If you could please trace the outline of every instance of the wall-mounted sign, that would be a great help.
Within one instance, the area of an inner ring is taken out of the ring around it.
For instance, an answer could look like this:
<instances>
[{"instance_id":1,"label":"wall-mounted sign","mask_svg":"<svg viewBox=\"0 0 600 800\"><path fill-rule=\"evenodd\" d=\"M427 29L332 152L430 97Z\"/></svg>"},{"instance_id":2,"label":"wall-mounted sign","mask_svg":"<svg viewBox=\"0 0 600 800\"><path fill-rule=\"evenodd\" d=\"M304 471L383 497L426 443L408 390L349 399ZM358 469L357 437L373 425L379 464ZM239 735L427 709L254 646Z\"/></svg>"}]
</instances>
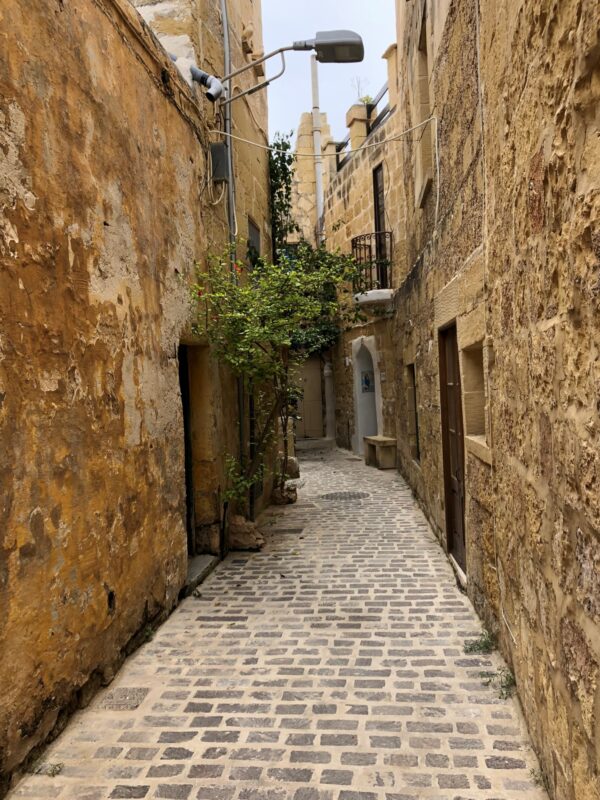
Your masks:
<instances>
[{"instance_id":1,"label":"wall-mounted sign","mask_svg":"<svg viewBox=\"0 0 600 800\"><path fill-rule=\"evenodd\" d=\"M361 374L361 387L363 393L370 393L375 391L374 376L374 371L362 371Z\"/></svg>"}]
</instances>

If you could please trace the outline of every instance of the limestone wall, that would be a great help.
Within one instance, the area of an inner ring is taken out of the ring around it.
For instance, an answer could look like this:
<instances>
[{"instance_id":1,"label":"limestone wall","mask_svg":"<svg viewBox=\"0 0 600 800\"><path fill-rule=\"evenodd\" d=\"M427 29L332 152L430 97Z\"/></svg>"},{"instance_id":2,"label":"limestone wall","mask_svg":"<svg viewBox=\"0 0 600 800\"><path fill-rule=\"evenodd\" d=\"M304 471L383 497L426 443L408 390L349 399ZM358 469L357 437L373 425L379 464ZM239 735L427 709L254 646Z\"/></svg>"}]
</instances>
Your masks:
<instances>
[{"instance_id":1,"label":"limestone wall","mask_svg":"<svg viewBox=\"0 0 600 800\"><path fill-rule=\"evenodd\" d=\"M178 57L177 64L185 80L190 80L189 65L193 63L206 72L222 77L225 72L221 3L211 0L132 0L138 11L153 30L167 51ZM261 231L261 253L270 254L271 245L269 220L268 169L268 151L236 140L233 143L236 194L237 234L239 241L239 256L245 256L249 217ZM261 4L256 0L228 0L227 5L229 18L232 72L248 64L263 54ZM267 92L263 90L232 103L232 132L236 137L264 145L268 144L267 115ZM231 81L234 95L260 83L264 78L264 65L249 69ZM210 130L223 130L222 113L217 106L202 99L202 111ZM209 245L213 250L223 246L224 230L209 230ZM204 90L195 84L192 88L193 93L200 99ZM209 141L225 141L225 137L212 133ZM220 209L225 207L223 199L216 207Z\"/></svg>"},{"instance_id":2,"label":"limestone wall","mask_svg":"<svg viewBox=\"0 0 600 800\"><path fill-rule=\"evenodd\" d=\"M598 310L593 289L599 264L592 222L598 213L597 86L597 14L583 3L553 4L517 3L483 4L479 21L473 3L451 4L431 67L432 112L438 116L441 171L439 220L435 237L431 235L433 194L419 214L407 201L407 252L414 266L396 299L396 342L401 351L397 397L401 464L445 544L444 491L440 438L438 331L447 322L456 321L460 350L465 430L469 421L469 373L473 345L481 349L485 388L482 434L465 436L467 569L468 591L487 624L498 633L504 653L514 667L520 698L550 786L556 798L598 797L598 674L600 635L594 603L599 591L597 569L600 529L598 525L598 395L593 366L597 359ZM399 68L410 74L422 10L398 3L400 50L408 62ZM410 402L404 365L417 364L422 459L418 468L410 453ZM407 143L404 172L409 199L419 154ZM429 36L437 21L431 7L430 21ZM415 105L408 90L404 109Z\"/></svg>"},{"instance_id":3,"label":"limestone wall","mask_svg":"<svg viewBox=\"0 0 600 800\"><path fill-rule=\"evenodd\" d=\"M223 38L224 23L220 3L211 0L131 0L167 51L177 57L177 67L183 78L191 84L191 90L202 110L210 142L224 142L228 139L218 132L224 129L223 107L212 104L204 98L204 88L191 83L189 68L191 63L214 76L223 77L226 72ZM263 148L268 142L267 107L267 91L263 90L231 102L232 133L235 138L231 139L234 179L235 211L235 234L238 258L246 259L250 225L255 226L260 236L260 254L266 257L271 257L271 244L268 151ZM250 64L263 54L261 4L259 0L227 0L232 72ZM206 437L200 436L196 449L202 453L204 465L200 464L196 508L196 521L205 529L200 535L210 551L216 552L215 539L218 535L217 522L222 511L220 498L213 488L217 476L207 476L206 471L214 471L214 461L222 460L225 452L217 442L210 451L220 457L206 458ZM227 197L223 186L210 191L202 189L203 216L211 221L206 227L206 247L200 257L204 262L208 255L222 254L228 245L229 233L227 225ZM248 69L232 80L232 96L263 82L265 75L264 64ZM249 400L246 396L242 418L242 437L246 443L250 435ZM256 498L255 512L269 502L272 480L265 480L262 495ZM210 405L206 396L206 403L199 416L207 415L217 420L221 419L219 405ZM232 454L238 453L239 446L226 450ZM233 398L237 390L232 389L228 397ZM237 419L230 422L232 426L240 425Z\"/></svg>"},{"instance_id":4,"label":"limestone wall","mask_svg":"<svg viewBox=\"0 0 600 800\"><path fill-rule=\"evenodd\" d=\"M291 243L302 239L314 245L316 244L317 228L316 189L316 177L314 153L313 122L312 112L306 112L301 115L296 134L295 154L296 158L292 183L292 217L299 229L289 235L288 240ZM322 178L324 193L327 192L330 180L335 173L335 158L331 157L334 147L326 113L321 112Z\"/></svg>"},{"instance_id":5,"label":"limestone wall","mask_svg":"<svg viewBox=\"0 0 600 800\"><path fill-rule=\"evenodd\" d=\"M598 283L600 252L598 232L600 65L598 8L581 0L545 3L540 0L397 2L397 109L371 140L416 126L429 114L438 118L429 139L415 133L398 144L360 150L332 179L325 196L327 244L349 251L352 236L374 229L372 169L383 158L392 202L385 203L394 235L394 315L374 318L341 335L335 357L338 444L351 448L356 431L352 346L361 336L375 336L381 368L393 381L380 387L385 433L397 437L398 465L414 490L444 548L448 549L440 381L440 340L446 325L457 326L464 451L464 508L467 590L486 625L494 632L516 676L518 692L551 794L561 800L600 798L600 613L600 448Z\"/></svg>"},{"instance_id":6,"label":"limestone wall","mask_svg":"<svg viewBox=\"0 0 600 800\"><path fill-rule=\"evenodd\" d=\"M405 203L403 182L399 179L403 157L400 143L383 144L402 131L401 117L397 109L397 82L395 69L389 69L390 90L388 98L391 110L390 116L364 139L364 150L349 155L349 160L338 170L335 158L327 157L325 161L326 172L324 214L324 230L328 247L350 253L353 237L375 232L376 226L373 203L373 172L378 166L383 165L385 193L385 229L392 234L391 286L400 286L406 265L405 240ZM395 388L396 363L388 316L385 311L376 314L370 309L365 312L365 321L342 333L336 348L336 357L333 362L336 390L336 431L338 443L349 448L356 445L357 427L354 405L354 372L352 360L353 343L362 337L374 337L377 365L380 377L378 400L381 406L382 424L380 434L395 437L397 427ZM395 68L395 48L386 52L389 67L391 61ZM367 133L366 124L359 124L358 136ZM353 119L362 109L356 107L347 119ZM331 152L333 148L324 141L324 152ZM303 206L298 206L298 216L302 219ZM357 131L354 127L352 131L356 141Z\"/></svg>"},{"instance_id":7,"label":"limestone wall","mask_svg":"<svg viewBox=\"0 0 600 800\"><path fill-rule=\"evenodd\" d=\"M204 262L210 250L224 247L227 232L224 203L212 206L206 190L209 129L215 126L215 108L188 87L137 13L123 0L78 4L54 1L42 7L9 0L0 7L0 30L7 32L0 67L0 483L2 517L0 543L0 783L65 717L65 712L87 699L96 684L110 680L122 657L148 623L174 606L184 580L187 566L183 428L177 357L180 342L194 345L196 438L202 448L193 469L201 477L197 508L200 522L217 523L221 514L222 454L237 451L236 396L234 382L221 372L189 330L193 314L189 291L195 261ZM264 250L268 252L266 160L253 149L253 160L241 152L238 159L240 231L245 213L251 213L264 234ZM265 127L265 99L236 112L236 130L254 135ZM206 24L217 23L212 5ZM198 21L206 11L197 7L192 18ZM211 33L216 49L220 34L216 27ZM243 11L233 12L238 31Z\"/></svg>"},{"instance_id":8,"label":"limestone wall","mask_svg":"<svg viewBox=\"0 0 600 800\"><path fill-rule=\"evenodd\" d=\"M459 342L465 339L464 327L477 327L468 344L486 339L486 322L484 305L482 248L483 228L483 171L481 159L481 135L477 83L475 4L467 2L453 5L443 19L445 24L434 34L434 21L428 15L422 32L423 8L402 5L397 13L403 37L399 42L399 70L410 78L400 84L400 105L404 114L403 128L411 128L419 122L415 88L420 35L428 37L430 114L438 118L439 180L434 158L431 165L432 182L424 199L420 194L418 172L420 132L403 141L403 161L398 173L403 176L406 194L406 262L409 273L397 291L394 323L398 365L396 388L400 469L410 478L442 543L446 545L446 535L440 395L438 330L455 321ZM411 445L411 394L408 389L408 365L414 365L417 387L420 460L415 460ZM470 459L469 442L466 447L466 507L483 502L470 478L472 471L486 470L489 457ZM470 567L471 586L476 587L475 568ZM479 561L483 551L466 551ZM471 534L467 509L467 537Z\"/></svg>"},{"instance_id":9,"label":"limestone wall","mask_svg":"<svg viewBox=\"0 0 600 800\"><path fill-rule=\"evenodd\" d=\"M494 522L505 611L515 642L504 625L503 646L513 661L520 695L543 766L558 799L600 798L600 395L600 237L598 226L600 207L600 12L596 4L578 0L559 2L518 1L482 4L481 32L482 78L485 86L486 240L489 329L493 339L494 367L490 374L491 417L494 451Z\"/></svg>"}]
</instances>

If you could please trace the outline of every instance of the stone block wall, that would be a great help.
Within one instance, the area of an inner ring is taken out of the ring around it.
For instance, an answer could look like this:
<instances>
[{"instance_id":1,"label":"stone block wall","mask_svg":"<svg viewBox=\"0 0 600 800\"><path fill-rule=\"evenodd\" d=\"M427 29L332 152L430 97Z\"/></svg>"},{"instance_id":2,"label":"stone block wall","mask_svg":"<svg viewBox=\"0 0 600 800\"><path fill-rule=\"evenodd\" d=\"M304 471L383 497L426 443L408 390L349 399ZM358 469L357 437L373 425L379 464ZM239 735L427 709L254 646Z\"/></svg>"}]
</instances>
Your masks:
<instances>
[{"instance_id":1,"label":"stone block wall","mask_svg":"<svg viewBox=\"0 0 600 800\"><path fill-rule=\"evenodd\" d=\"M221 4L212 0L130 0L167 50L178 57L177 65L185 79L189 80L189 64L193 63L206 72L222 78L225 73ZM271 243L269 217L268 151L234 139L232 143L236 194L237 233L240 257L245 257L249 217L261 232L261 254L270 255ZM228 9L232 71L242 68L263 55L261 3L256 0L227 0ZM267 117L267 92L263 90L231 103L232 132L235 136L265 146L268 142ZM217 106L203 99L204 89L194 84L192 91L200 103L207 126L211 131L222 130L222 113ZM260 83L264 78L264 64L247 70L232 80L232 95L236 94ZM210 225L208 232L208 249L214 252L223 247L227 237L225 229ZM225 222L225 198L214 207ZM225 137L212 132L209 137L211 142L226 141Z\"/></svg>"},{"instance_id":2,"label":"stone block wall","mask_svg":"<svg viewBox=\"0 0 600 800\"><path fill-rule=\"evenodd\" d=\"M289 241L293 242L302 239L314 245L316 244L316 225L317 221L316 206L316 178L314 158L313 121L311 112L305 112L301 116L296 135L295 153L296 157L292 186L292 196L293 218L299 230L289 235ZM330 128L327 122L327 115L321 112L321 132L322 150L324 154L323 163L323 187L326 192L330 180L330 176L335 169L335 159L327 155L333 150Z\"/></svg>"},{"instance_id":3,"label":"stone block wall","mask_svg":"<svg viewBox=\"0 0 600 800\"><path fill-rule=\"evenodd\" d=\"M223 108L204 98L204 88L190 81L189 65L194 63L203 70L220 78L226 74L224 46L224 22L221 3L212 0L130 0L166 50L177 57L177 69L191 85L191 91L201 109L206 125L209 142L227 142L228 138L218 132L224 129ZM255 226L260 236L260 255L271 258L271 242L268 150L267 93L265 89L231 102L232 133L235 138L231 140L234 179L236 256L243 261L247 256L250 225ZM262 82L265 74L264 64L251 68L251 63L263 54L261 0L227 0L232 72L249 65L247 70L232 80L231 92L234 96ZM223 437L217 436L207 458L206 435L197 437L196 450L202 457L202 463L197 464L199 493L196 504L196 521L203 530L198 533L214 542L222 511L222 502L218 488L222 482L222 464L225 453L236 456L240 445L228 447L226 451L217 443ZM197 257L204 266L208 257L223 254L228 247L227 198L224 185L211 190L205 183L201 188L200 200L203 218L207 220L205 248ZM205 397L205 403L198 415L216 420L210 431L215 430L222 418L218 403L209 403L212 387ZM272 486L272 478L263 482L263 493L255 498L254 512L269 503ZM249 400L247 396L244 400L241 437L247 443L250 435ZM237 390L232 383L228 398L235 398ZM237 427L239 422L231 419L229 427ZM223 372L221 379L230 381ZM208 164L208 153L204 157Z\"/></svg>"},{"instance_id":4,"label":"stone block wall","mask_svg":"<svg viewBox=\"0 0 600 800\"><path fill-rule=\"evenodd\" d=\"M428 51L430 114L436 116L440 173L438 177L434 161L432 183L424 199L418 185L419 133L403 141L401 168L406 194L406 261L409 272L395 296L394 338L398 366L396 387L399 461L401 470L408 476L442 544L446 547L446 533L441 424L438 330L455 321L459 342L467 336L476 341L485 339L482 245L483 191L480 125L477 86L475 3L448 4L423 18L423 4L398 8L399 50L399 69L408 79L400 82L400 105L405 115L401 126L406 129L419 123L419 108L415 97L420 43L425 36ZM413 364L416 378L420 460L414 460L410 433L412 419L408 369ZM475 485L471 485L470 469L486 469L487 463L476 456L471 460L466 449L466 489L470 503L479 504ZM470 529L467 515L467 538Z\"/></svg>"},{"instance_id":5,"label":"stone block wall","mask_svg":"<svg viewBox=\"0 0 600 800\"><path fill-rule=\"evenodd\" d=\"M392 233L393 253L391 268L391 286L396 287L401 283L405 266L404 186L396 178L400 171L403 155L399 142L383 144L401 131L401 118L396 105L397 98L395 48L391 47L384 55L387 60L390 88L389 96L390 116L364 139L365 149L349 155L349 160L338 170L335 158L327 157L325 161L326 170L324 214L324 230L328 247L350 253L352 237L375 232L376 226L373 204L373 172L379 165L383 165L386 218L386 229ZM377 388L377 401L381 408L382 428L379 434L396 437L395 353L392 343L389 316L385 309L366 309L364 321L343 332L337 345L333 362L336 396L336 432L338 444L351 448L357 437L352 356L352 343L363 337L373 337L380 383ZM360 134L355 130L357 118L363 133L367 133L366 124L359 121L361 106L354 106L348 118L353 127L354 139ZM324 152L332 152L331 145L324 140ZM296 205L299 220L303 218L302 206Z\"/></svg>"},{"instance_id":6,"label":"stone block wall","mask_svg":"<svg viewBox=\"0 0 600 800\"><path fill-rule=\"evenodd\" d=\"M495 485L494 520L505 611L514 639L505 630L503 640L514 667L520 695L543 766L557 798L600 798L600 323L600 223L600 12L595 4L577 0L555 1L516 0L510 3L481 3L481 71L485 88L486 238L490 336L493 340L494 366L490 373Z\"/></svg>"},{"instance_id":7,"label":"stone block wall","mask_svg":"<svg viewBox=\"0 0 600 800\"><path fill-rule=\"evenodd\" d=\"M437 118L429 149L418 134L355 154L331 180L325 199L328 245L348 250L352 236L373 229L372 168L383 159L396 199L388 205L395 243L403 242L394 259L394 313L342 333L335 355L338 444L350 448L356 431L351 350L358 337L374 336L392 386L380 387L388 434L397 437L399 467L413 488L443 547L448 548L442 438L439 346L444 327L457 325L465 468L466 588L485 624L494 632L516 676L517 689L552 797L564 800L600 797L600 614L600 418L598 370L600 237L598 231L600 172L599 104L600 94L600 11L582 0L505 0L501 1L397 0L397 109L371 140L416 126L429 114Z\"/></svg>"},{"instance_id":8,"label":"stone block wall","mask_svg":"<svg viewBox=\"0 0 600 800\"><path fill-rule=\"evenodd\" d=\"M224 248L227 235L224 203L212 206L206 194L208 145L215 122L215 108L189 89L148 27L125 0L102 0L84 5L53 0L42 7L9 0L0 7L0 30L9 31L0 63L0 485L2 523L0 534L0 784L100 683L109 681L141 630L174 607L185 578L187 565L183 421L178 369L178 345L190 344L203 391L196 394L200 456L193 469L202 471L204 493L196 505L208 522L220 519L224 452L238 452L237 407L234 381L212 361L205 345L191 334L193 311L189 289L197 262L203 263L211 250ZM264 252L269 252L265 155L252 149L253 160L239 153L239 228L246 213L252 214L264 235ZM234 130L251 138L265 128L265 98L237 109ZM197 22L206 11L197 7L192 20ZM233 12L238 29L244 12ZM223 33L214 29L215 48ZM212 4L205 19L215 17Z\"/></svg>"}]
</instances>

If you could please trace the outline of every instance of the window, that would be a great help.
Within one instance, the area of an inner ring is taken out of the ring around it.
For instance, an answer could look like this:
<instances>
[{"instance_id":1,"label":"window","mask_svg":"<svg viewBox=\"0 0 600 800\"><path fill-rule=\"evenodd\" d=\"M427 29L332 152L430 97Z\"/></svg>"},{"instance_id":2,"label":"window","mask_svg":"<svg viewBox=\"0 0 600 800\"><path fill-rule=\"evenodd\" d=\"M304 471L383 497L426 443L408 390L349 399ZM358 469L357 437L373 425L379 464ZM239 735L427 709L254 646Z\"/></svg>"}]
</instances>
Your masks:
<instances>
[{"instance_id":1,"label":"window","mask_svg":"<svg viewBox=\"0 0 600 800\"><path fill-rule=\"evenodd\" d=\"M418 424L418 409L417 388L415 363L407 365L407 373L408 395L407 399L408 407L409 444L412 457L416 461L420 461L419 425Z\"/></svg>"},{"instance_id":2,"label":"window","mask_svg":"<svg viewBox=\"0 0 600 800\"><path fill-rule=\"evenodd\" d=\"M485 437L486 431L486 405L483 343L480 342L462 350L463 389L464 399L464 411L466 428L465 432L467 436L480 436Z\"/></svg>"},{"instance_id":3,"label":"window","mask_svg":"<svg viewBox=\"0 0 600 800\"><path fill-rule=\"evenodd\" d=\"M375 231L375 261L377 288L389 288L389 269L390 265L389 238L386 233L384 167L382 163L373 170L374 225Z\"/></svg>"},{"instance_id":4,"label":"window","mask_svg":"<svg viewBox=\"0 0 600 800\"><path fill-rule=\"evenodd\" d=\"M247 258L250 266L254 268L261 255L261 240L260 231L257 225L248 216L248 243Z\"/></svg>"},{"instance_id":5,"label":"window","mask_svg":"<svg viewBox=\"0 0 600 800\"><path fill-rule=\"evenodd\" d=\"M417 118L418 122L423 122L431 116L431 108L429 84L430 67L427 40L426 9L425 5L421 27L417 56L417 83L416 90ZM416 203L418 207L423 207L432 183L432 125L428 124L421 127L418 132L415 187Z\"/></svg>"},{"instance_id":6,"label":"window","mask_svg":"<svg viewBox=\"0 0 600 800\"><path fill-rule=\"evenodd\" d=\"M379 164L373 171L374 209L375 217L374 223L376 232L380 232L385 231L386 227L385 216L385 200L384 181L383 164Z\"/></svg>"}]
</instances>

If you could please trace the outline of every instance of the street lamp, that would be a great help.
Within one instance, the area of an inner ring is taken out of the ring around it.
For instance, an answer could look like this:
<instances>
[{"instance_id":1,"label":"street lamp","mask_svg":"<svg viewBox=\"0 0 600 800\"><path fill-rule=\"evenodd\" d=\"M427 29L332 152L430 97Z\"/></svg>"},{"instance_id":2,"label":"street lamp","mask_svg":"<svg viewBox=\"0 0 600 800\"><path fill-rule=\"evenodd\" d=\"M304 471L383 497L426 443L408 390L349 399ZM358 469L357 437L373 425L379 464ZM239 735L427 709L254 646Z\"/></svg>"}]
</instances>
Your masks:
<instances>
[{"instance_id":1,"label":"street lamp","mask_svg":"<svg viewBox=\"0 0 600 800\"><path fill-rule=\"evenodd\" d=\"M364 57L364 46L361 36L353 31L343 30L317 32L314 39L296 41L292 45L279 48L225 76L222 81L228 85L229 89L221 103L225 107L226 127L229 131L227 124L229 117L227 106L236 99L252 94L264 88L284 74L286 66L284 53L288 51L316 51L311 59L313 108L312 112L315 165L317 229L316 236L318 246L323 242L322 218L323 214L323 171L321 147L321 123L318 94L317 62L326 63L350 63L361 62ZM231 95L231 79L251 68L265 62L276 55L281 56L281 67L278 73L261 83L235 95ZM207 96L214 102L215 89L214 78L207 76L202 81L209 89ZM220 88L216 87L219 98L223 93L223 87L218 81ZM228 158L231 152L228 142Z\"/></svg>"},{"instance_id":2,"label":"street lamp","mask_svg":"<svg viewBox=\"0 0 600 800\"><path fill-rule=\"evenodd\" d=\"M322 232L321 219L323 211L322 165L320 137L320 114L318 103L317 62L326 63L353 63L362 61L364 57L364 46L360 34L347 30L318 31L313 39L295 41L292 45L279 48L220 78L203 71L195 65L190 66L191 79L206 88L206 97L213 103L219 101L224 110L224 135L231 137L231 110L228 106L235 100L254 93L266 87L285 73L286 65L284 53L288 51L314 51L312 59L313 113L313 134L315 149L315 163L317 210L317 238L319 245L322 240ZM231 80L241 74L267 61L277 55L281 55L281 70L270 78L235 95L231 95ZM230 236L233 242L233 231L235 227L233 173L231 144L228 140L224 145L226 155ZM226 44L225 69L230 61L227 56L228 45ZM170 54L172 61L178 62L177 56ZM226 5L224 1L223 6L226 11Z\"/></svg>"},{"instance_id":3,"label":"street lamp","mask_svg":"<svg viewBox=\"0 0 600 800\"><path fill-rule=\"evenodd\" d=\"M206 88L206 97L212 102L220 101L220 105L224 107L225 135L230 136L231 119L229 105L235 100L254 93L266 87L285 73L286 65L284 53L290 51L316 51L312 58L313 117L313 134L315 149L316 194L317 198L317 239L320 244L322 240L321 218L323 211L322 166L320 138L320 114L318 104L317 62L326 63L353 63L362 61L364 57L364 46L361 36L355 32L347 30L318 31L313 39L295 41L292 45L279 48L226 75L220 79L201 70L195 64L190 67L191 78ZM234 95L231 94L231 80L241 74L267 61L277 55L281 56L281 67L279 72L262 82ZM230 177L233 172L230 142L225 144L227 156L227 173ZM230 196L228 206L233 207L233 201ZM176 62L178 57L171 55L171 59ZM229 192L233 191L229 180Z\"/></svg>"},{"instance_id":4,"label":"street lamp","mask_svg":"<svg viewBox=\"0 0 600 800\"><path fill-rule=\"evenodd\" d=\"M316 54L313 58L322 63L351 63L363 61L364 55L364 47L362 39L356 32L344 30L318 31L314 39L296 41L291 45L279 48L248 64L232 72L220 79L201 70L195 66L191 67L191 78L207 88L206 95L211 102L221 101L221 105L228 105L234 100L256 92L265 87L285 73L286 65L284 53L288 51L309 51L314 50ZM281 55L281 67L279 72L270 78L244 91L232 96L226 96L223 85L244 72L265 62L277 55ZM175 62L178 58L172 55L171 57Z\"/></svg>"},{"instance_id":5,"label":"street lamp","mask_svg":"<svg viewBox=\"0 0 600 800\"><path fill-rule=\"evenodd\" d=\"M356 32L343 30L317 32L315 39L296 41L291 45L277 49L233 72L223 78L223 82L228 81L249 69L265 62L276 55L281 55L281 70L272 77L251 88L225 99L222 103L226 105L243 96L255 93L283 75L286 69L286 65L284 53L288 51L309 51L314 50L316 60L322 63L351 63L363 61L364 55L364 47L362 39Z\"/></svg>"}]
</instances>

